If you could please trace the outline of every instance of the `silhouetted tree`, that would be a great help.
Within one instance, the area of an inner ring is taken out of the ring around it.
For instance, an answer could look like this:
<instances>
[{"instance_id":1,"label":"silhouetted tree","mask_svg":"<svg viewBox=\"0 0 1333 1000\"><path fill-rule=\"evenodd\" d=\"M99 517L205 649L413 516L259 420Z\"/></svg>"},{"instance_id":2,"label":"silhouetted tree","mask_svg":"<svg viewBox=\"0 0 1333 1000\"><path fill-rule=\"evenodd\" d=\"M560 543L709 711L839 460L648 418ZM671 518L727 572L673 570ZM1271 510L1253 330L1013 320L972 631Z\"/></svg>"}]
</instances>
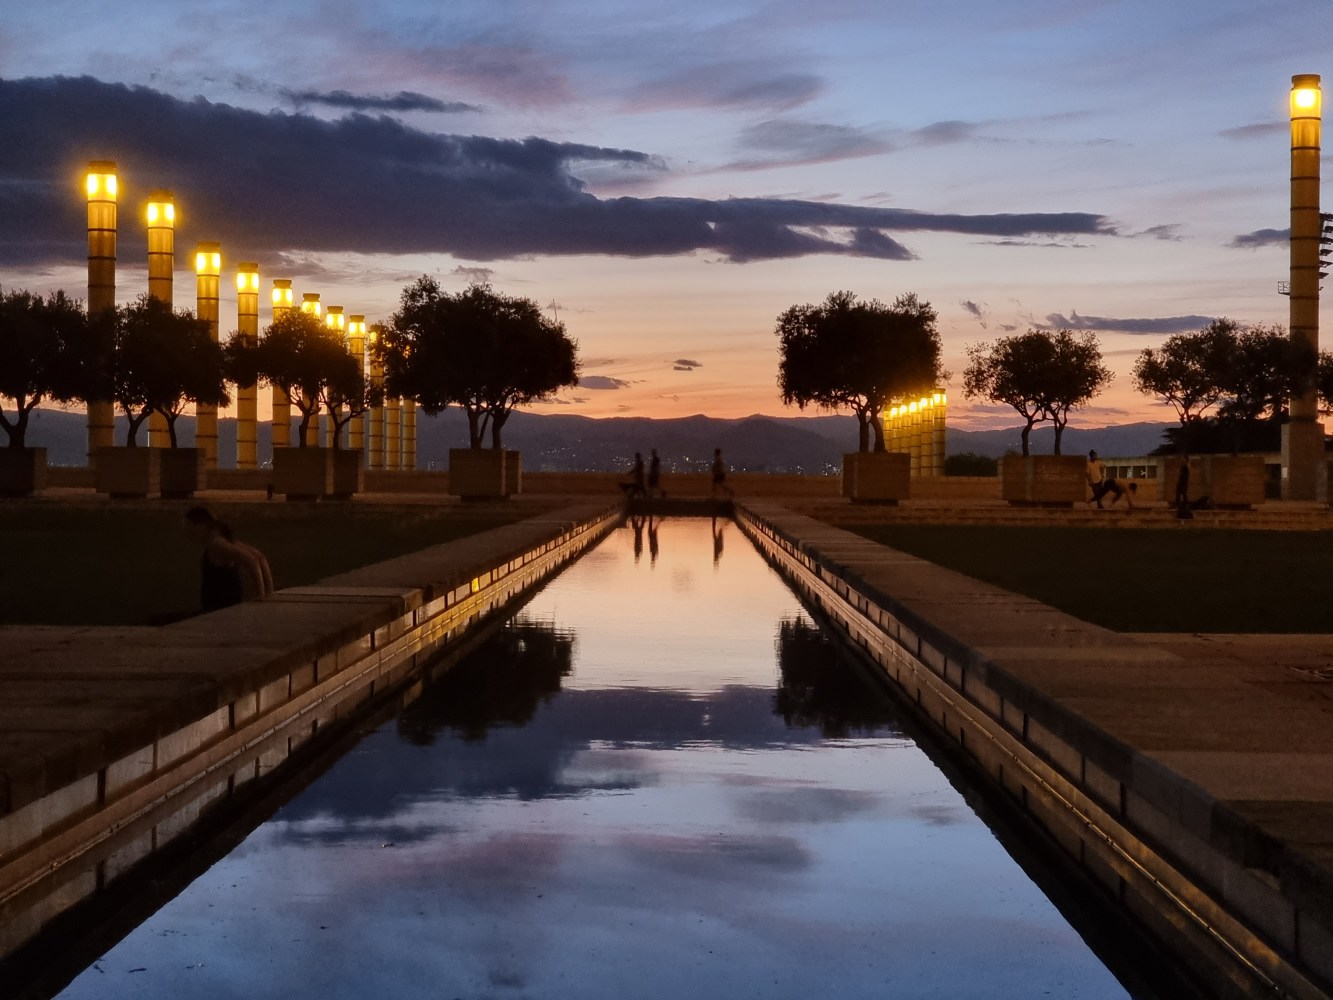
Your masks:
<instances>
[{"instance_id":1,"label":"silhouetted tree","mask_svg":"<svg viewBox=\"0 0 1333 1000\"><path fill-rule=\"evenodd\" d=\"M887 728L897 729L897 719L887 696L870 690L867 680L857 674L858 668L843 658L818 628L802 618L784 618L779 623L776 645L780 679L774 698L774 711L790 727L817 727L825 738L838 739L854 734L869 734Z\"/></svg>"},{"instance_id":2,"label":"silhouetted tree","mask_svg":"<svg viewBox=\"0 0 1333 1000\"><path fill-rule=\"evenodd\" d=\"M365 374L363 365L349 351L343 350L341 358L332 355L327 380L321 392L321 400L327 411L333 426L332 440L335 448L340 447L342 429L372 408L383 403L384 395L382 387L373 386Z\"/></svg>"},{"instance_id":3,"label":"silhouetted tree","mask_svg":"<svg viewBox=\"0 0 1333 1000\"><path fill-rule=\"evenodd\" d=\"M779 386L784 404L834 411L851 409L859 423L858 449L864 451L884 451L882 412L897 398L914 397L933 388L942 379L940 338L934 309L911 293L900 296L889 306L877 300L860 300L848 290L831 293L822 303L793 306L779 315L775 332L779 338Z\"/></svg>"},{"instance_id":4,"label":"silhouetted tree","mask_svg":"<svg viewBox=\"0 0 1333 1000\"><path fill-rule=\"evenodd\" d=\"M283 390L301 415L297 438L298 447L307 447L307 430L329 397L330 386L337 381L346 390L352 381L349 371L357 363L343 343L341 333L328 328L316 315L289 309L267 326L255 343L233 334L226 345L227 367L232 379L240 385L252 380Z\"/></svg>"},{"instance_id":5,"label":"silhouetted tree","mask_svg":"<svg viewBox=\"0 0 1333 1000\"><path fill-rule=\"evenodd\" d=\"M1054 433L1053 452L1057 455L1061 454L1062 435L1068 423L1070 411L1085 405L1102 392L1114 377L1114 373L1103 364L1099 342L1095 334L1087 331L1078 336L1068 329L1045 333L1052 343L1052 355L1050 365L1045 374L1046 390L1044 409L1053 426Z\"/></svg>"},{"instance_id":6,"label":"silhouetted tree","mask_svg":"<svg viewBox=\"0 0 1333 1000\"><path fill-rule=\"evenodd\" d=\"M579 376L578 346L562 324L546 317L534 301L497 292L487 285L477 283L456 294L445 293L435 280L425 275L404 289L398 310L373 348L383 360L387 394L415 400L427 414L437 414L454 402L464 408L468 419L470 447L480 449L489 433L492 448L502 448L502 429L515 408L551 398L560 388L576 386Z\"/></svg>"},{"instance_id":7,"label":"silhouetted tree","mask_svg":"<svg viewBox=\"0 0 1333 1000\"><path fill-rule=\"evenodd\" d=\"M1022 456L1030 455L1030 434L1035 424L1051 418L1050 402L1052 381L1049 375L1055 364L1055 342L1046 332L1032 331L970 346L967 350L969 361L964 373L964 395L970 399L980 399L1012 408L1025 420L1021 435Z\"/></svg>"},{"instance_id":8,"label":"silhouetted tree","mask_svg":"<svg viewBox=\"0 0 1333 1000\"><path fill-rule=\"evenodd\" d=\"M16 412L11 419L0 405L0 428L6 432L9 448L26 448L26 434L32 410L45 401L65 402L84 398L89 394L91 366L95 352L91 329L80 303L67 297L62 290L44 297L20 290L0 293L0 400L12 400Z\"/></svg>"},{"instance_id":9,"label":"silhouetted tree","mask_svg":"<svg viewBox=\"0 0 1333 1000\"><path fill-rule=\"evenodd\" d=\"M160 300L146 295L115 311L112 362L112 397L128 418L127 446L136 446L138 429L152 412L159 413L167 423L170 447L178 447L176 422L187 404L226 405L229 399L225 383L226 370L222 348L211 339L209 323L184 310L176 311Z\"/></svg>"},{"instance_id":10,"label":"silhouetted tree","mask_svg":"<svg viewBox=\"0 0 1333 1000\"><path fill-rule=\"evenodd\" d=\"M1158 349L1147 348L1140 352L1133 370L1134 387L1143 394L1155 396L1173 408L1183 429L1201 420L1206 412L1225 399L1228 370L1235 344L1237 324L1228 319L1219 319L1197 332L1171 335Z\"/></svg>"}]
</instances>

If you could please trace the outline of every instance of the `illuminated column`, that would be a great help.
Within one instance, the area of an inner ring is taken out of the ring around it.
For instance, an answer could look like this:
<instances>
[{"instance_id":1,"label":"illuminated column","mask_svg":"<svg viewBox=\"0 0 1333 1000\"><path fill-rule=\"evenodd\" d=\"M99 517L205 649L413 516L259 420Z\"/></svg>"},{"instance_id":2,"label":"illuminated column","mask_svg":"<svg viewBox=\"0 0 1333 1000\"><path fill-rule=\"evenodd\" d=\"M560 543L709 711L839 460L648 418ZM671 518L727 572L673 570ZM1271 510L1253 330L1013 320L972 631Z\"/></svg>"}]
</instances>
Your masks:
<instances>
[{"instance_id":1,"label":"illuminated column","mask_svg":"<svg viewBox=\"0 0 1333 1000\"><path fill-rule=\"evenodd\" d=\"M943 390L935 392L932 398L932 407L933 423L932 476L943 477L946 456L947 440L946 431L947 395Z\"/></svg>"},{"instance_id":2,"label":"illuminated column","mask_svg":"<svg viewBox=\"0 0 1333 1000\"><path fill-rule=\"evenodd\" d=\"M150 297L156 298L170 307L174 305L173 283L174 267L174 240L176 215L173 192L164 190L151 192L147 208L148 290ZM170 442L166 421L160 414L154 413L149 418L149 444L155 447L168 447Z\"/></svg>"},{"instance_id":3,"label":"illuminated column","mask_svg":"<svg viewBox=\"0 0 1333 1000\"><path fill-rule=\"evenodd\" d=\"M920 445L918 429L918 402L914 400L907 404L908 414L908 424L907 431L908 445L907 450L910 455L910 476L918 476L920 471Z\"/></svg>"},{"instance_id":4,"label":"illuminated column","mask_svg":"<svg viewBox=\"0 0 1333 1000\"><path fill-rule=\"evenodd\" d=\"M291 429L292 403L285 390L275 386L272 390L271 438L273 449L291 447ZM279 279L273 281L272 296L272 316L275 321L281 316L294 308L294 294L291 280Z\"/></svg>"},{"instance_id":5,"label":"illuminated column","mask_svg":"<svg viewBox=\"0 0 1333 1000\"><path fill-rule=\"evenodd\" d=\"M1290 99L1291 163L1289 329L1292 342L1307 344L1316 351L1319 345L1320 196L1321 92L1319 75L1293 75ZM1324 458L1323 427L1317 421L1317 401L1313 387L1290 401L1290 420L1282 429L1282 498L1308 500L1316 497L1316 467Z\"/></svg>"},{"instance_id":6,"label":"illuminated column","mask_svg":"<svg viewBox=\"0 0 1333 1000\"><path fill-rule=\"evenodd\" d=\"M385 436L385 457L384 468L391 470L399 470L402 465L400 429L400 401L396 398L391 398L386 401L384 418Z\"/></svg>"},{"instance_id":7,"label":"illuminated column","mask_svg":"<svg viewBox=\"0 0 1333 1000\"><path fill-rule=\"evenodd\" d=\"M383 469L385 464L385 447L384 443L385 409L382 401L370 409L368 423L368 469ZM370 361L370 375L372 388L383 391L384 375L383 365L373 348L382 332L378 326L370 328L369 337L372 347Z\"/></svg>"},{"instance_id":8,"label":"illuminated column","mask_svg":"<svg viewBox=\"0 0 1333 1000\"><path fill-rule=\"evenodd\" d=\"M209 334L215 344L218 340L221 261L220 244L213 242L202 242L197 245L195 256L197 292L196 317L209 323ZM198 404L196 408L196 447L202 450L205 468L214 469L217 465L218 420L216 405Z\"/></svg>"},{"instance_id":9,"label":"illuminated column","mask_svg":"<svg viewBox=\"0 0 1333 1000\"><path fill-rule=\"evenodd\" d=\"M404 399L402 403L403 435L402 452L402 467L408 470L415 470L417 461L416 454L417 407L415 399Z\"/></svg>"},{"instance_id":10,"label":"illuminated column","mask_svg":"<svg viewBox=\"0 0 1333 1000\"><path fill-rule=\"evenodd\" d=\"M87 311L90 317L115 306L115 275L117 244L117 214L118 180L115 163L110 161L90 161L85 181L87 201L88 275ZM89 467L94 466L97 448L114 445L114 403L109 400L89 400L87 406L87 442ZM109 355L99 359L102 365L109 365Z\"/></svg>"},{"instance_id":11,"label":"illuminated column","mask_svg":"<svg viewBox=\"0 0 1333 1000\"><path fill-rule=\"evenodd\" d=\"M258 422L258 391L256 385L237 385L237 469L256 469L258 462L257 430ZM257 262L238 263L237 280L238 312L237 332L244 342L253 346L258 338L259 300L259 268Z\"/></svg>"},{"instance_id":12,"label":"illuminated column","mask_svg":"<svg viewBox=\"0 0 1333 1000\"><path fill-rule=\"evenodd\" d=\"M348 348L356 362L359 370L364 374L365 369L366 324L364 315L354 314L348 317L347 330L347 342ZM362 454L365 450L364 415L359 415L350 422L348 433L348 449Z\"/></svg>"},{"instance_id":13,"label":"illuminated column","mask_svg":"<svg viewBox=\"0 0 1333 1000\"><path fill-rule=\"evenodd\" d=\"M323 318L323 307L318 293L304 293L301 308L302 312L312 315L318 319ZM307 427L304 444L308 446L319 446L319 437L320 421L317 409L315 416L311 419ZM301 402L308 410L313 402L309 397L305 396Z\"/></svg>"},{"instance_id":14,"label":"illuminated column","mask_svg":"<svg viewBox=\"0 0 1333 1000\"><path fill-rule=\"evenodd\" d=\"M339 339L345 342L346 320L343 306L327 306L325 319L327 327L339 335ZM325 447L334 447L335 423L331 413L328 422L325 427L324 438ZM337 444L340 448L344 442L338 440Z\"/></svg>"}]
</instances>

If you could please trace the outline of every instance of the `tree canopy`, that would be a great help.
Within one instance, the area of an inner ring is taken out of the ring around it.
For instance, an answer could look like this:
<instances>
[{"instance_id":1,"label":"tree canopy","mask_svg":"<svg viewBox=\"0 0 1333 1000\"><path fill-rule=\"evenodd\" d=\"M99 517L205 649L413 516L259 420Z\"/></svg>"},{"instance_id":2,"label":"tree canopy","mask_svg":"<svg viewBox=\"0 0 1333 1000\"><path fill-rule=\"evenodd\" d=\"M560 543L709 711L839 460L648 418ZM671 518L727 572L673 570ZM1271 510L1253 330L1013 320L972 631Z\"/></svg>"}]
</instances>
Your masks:
<instances>
[{"instance_id":1,"label":"tree canopy","mask_svg":"<svg viewBox=\"0 0 1333 1000\"><path fill-rule=\"evenodd\" d=\"M346 347L340 333L327 327L317 316L297 310L288 310L279 316L263 330L257 341L252 342L238 334L232 336L226 345L227 365L231 378L239 384L262 382L285 392L301 416L297 438L298 447L307 447L307 432L312 421L317 419L320 408L335 400L329 411L365 393L361 368ZM342 422L352 419L350 414Z\"/></svg>"},{"instance_id":2,"label":"tree canopy","mask_svg":"<svg viewBox=\"0 0 1333 1000\"><path fill-rule=\"evenodd\" d=\"M1055 364L1055 347L1052 337L1044 331L1032 331L970 346L967 350L969 361L964 373L964 395L970 399L981 399L1014 409L1025 421L1021 434L1022 455L1030 455L1030 431L1038 423L1050 418L1048 403L1052 382L1050 374Z\"/></svg>"},{"instance_id":3,"label":"tree canopy","mask_svg":"<svg viewBox=\"0 0 1333 1000\"><path fill-rule=\"evenodd\" d=\"M444 291L434 279L425 275L405 288L397 311L373 347L383 362L387 395L413 399L429 414L439 413L452 403L462 406L468 418L470 447L481 448L489 431L492 448L502 448L502 429L515 408L552 397L560 388L576 386L579 378L578 346L561 323L546 317L534 300L498 293L486 284L475 284L453 295Z\"/></svg>"},{"instance_id":4,"label":"tree canopy","mask_svg":"<svg viewBox=\"0 0 1333 1000\"><path fill-rule=\"evenodd\" d=\"M129 421L127 445L136 446L138 430L150 413L159 412L167 423L171 447L178 447L176 422L187 404L225 405L229 402L222 349L211 339L209 323L184 310L176 311L158 299L143 295L133 303L115 310L113 320L112 397Z\"/></svg>"},{"instance_id":5,"label":"tree canopy","mask_svg":"<svg viewBox=\"0 0 1333 1000\"><path fill-rule=\"evenodd\" d=\"M0 429L4 430L11 448L24 448L31 411L45 401L67 402L90 395L92 368L96 354L92 330L79 302L59 291L44 297L20 289L0 293L0 400L12 400L15 412L11 418L0 405Z\"/></svg>"},{"instance_id":6,"label":"tree canopy","mask_svg":"<svg viewBox=\"0 0 1333 1000\"><path fill-rule=\"evenodd\" d=\"M821 303L792 306L778 317L779 359L778 382L783 403L803 409L808 406L831 411L849 409L858 417L860 451L884 451L882 412L896 399L917 396L934 388L942 378L941 345L935 309L912 293L899 296L892 304L860 299L850 291L833 292Z\"/></svg>"}]
</instances>

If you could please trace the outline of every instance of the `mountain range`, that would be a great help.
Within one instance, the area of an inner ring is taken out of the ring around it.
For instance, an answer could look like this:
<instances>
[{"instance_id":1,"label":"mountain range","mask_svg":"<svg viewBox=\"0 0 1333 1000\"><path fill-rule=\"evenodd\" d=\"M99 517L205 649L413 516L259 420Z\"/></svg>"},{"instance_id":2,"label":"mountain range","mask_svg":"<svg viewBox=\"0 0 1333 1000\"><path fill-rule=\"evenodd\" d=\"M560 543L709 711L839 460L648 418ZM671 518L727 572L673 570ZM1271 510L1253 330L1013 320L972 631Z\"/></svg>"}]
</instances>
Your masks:
<instances>
[{"instance_id":1,"label":"mountain range","mask_svg":"<svg viewBox=\"0 0 1333 1000\"><path fill-rule=\"evenodd\" d=\"M635 452L657 447L669 471L707 468L714 448L721 447L728 462L736 470L793 473L831 473L841 469L841 454L856 447L856 420L850 416L795 417L754 415L742 418L714 418L701 415L667 419L635 417L593 418L574 415L516 412L505 427L505 446L523 451L525 469L532 471L604 471L626 468ZM1096 447L1104 456L1139 456L1160 445L1165 423L1137 423L1099 428L1067 428L1062 451L1073 455ZM54 465L83 465L86 442L84 414L44 408L34 412L27 443L48 448L48 461ZM418 468L446 468L448 449L467 443L466 420L461 410L451 409L435 417L418 414ZM1020 427L998 430L968 431L949 428L946 445L950 454L969 452L994 457L1019 449ZM235 421L225 418L219 422L219 462L224 467L235 466ZM1033 453L1050 453L1052 438L1050 428L1038 428L1032 435ZM193 445L195 423L187 416L179 420L181 445ZM268 423L259 426L261 461L271 453ZM124 442L124 419L117 421L116 442Z\"/></svg>"}]
</instances>

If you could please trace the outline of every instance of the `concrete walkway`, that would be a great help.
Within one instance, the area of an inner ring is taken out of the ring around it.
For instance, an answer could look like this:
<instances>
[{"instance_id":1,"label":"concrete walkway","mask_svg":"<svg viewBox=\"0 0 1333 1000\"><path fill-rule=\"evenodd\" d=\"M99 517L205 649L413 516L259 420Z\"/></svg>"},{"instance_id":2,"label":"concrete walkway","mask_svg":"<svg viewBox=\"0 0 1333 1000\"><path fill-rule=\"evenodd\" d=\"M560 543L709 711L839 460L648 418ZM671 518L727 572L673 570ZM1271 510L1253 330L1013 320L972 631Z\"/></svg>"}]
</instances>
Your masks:
<instances>
[{"instance_id":1,"label":"concrete walkway","mask_svg":"<svg viewBox=\"0 0 1333 1000\"><path fill-rule=\"evenodd\" d=\"M861 615L882 615L885 628L948 684L1006 726L1117 819L1212 891L1272 947L1329 987L1333 982L1333 729L1333 636L1174 636L1120 634L782 507L754 504L744 508L811 564Z\"/></svg>"}]
</instances>

